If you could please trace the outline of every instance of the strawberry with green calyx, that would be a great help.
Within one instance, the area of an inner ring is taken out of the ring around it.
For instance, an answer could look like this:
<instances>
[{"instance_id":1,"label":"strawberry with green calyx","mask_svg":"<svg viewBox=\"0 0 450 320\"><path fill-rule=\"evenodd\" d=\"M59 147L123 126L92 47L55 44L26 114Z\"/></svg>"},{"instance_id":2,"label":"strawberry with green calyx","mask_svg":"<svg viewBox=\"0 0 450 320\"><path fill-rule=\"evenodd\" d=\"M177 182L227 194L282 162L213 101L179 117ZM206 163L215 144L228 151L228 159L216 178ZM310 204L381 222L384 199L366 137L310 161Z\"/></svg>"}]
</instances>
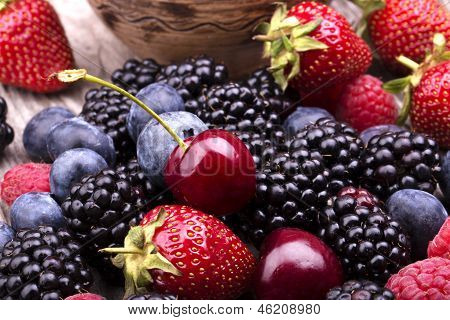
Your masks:
<instances>
[{"instance_id":1,"label":"strawberry with green calyx","mask_svg":"<svg viewBox=\"0 0 450 320\"><path fill-rule=\"evenodd\" d=\"M384 9L386 6L386 0L352 0L357 6L361 8L362 12L362 16L361 19L358 24L357 29L357 34L361 36L362 36L367 29L369 16L370 17L374 12Z\"/></svg>"},{"instance_id":2,"label":"strawberry with green calyx","mask_svg":"<svg viewBox=\"0 0 450 320\"><path fill-rule=\"evenodd\" d=\"M68 86L54 79L46 78L56 71L73 68L74 60L68 40L56 12L48 1L44 0L0 0L0 82L6 85L10 85L41 93L55 92Z\"/></svg>"},{"instance_id":3,"label":"strawberry with green calyx","mask_svg":"<svg viewBox=\"0 0 450 320\"><path fill-rule=\"evenodd\" d=\"M401 55L406 56L414 61L423 61L428 51L432 51L432 39L435 33L442 33L446 38L450 38L450 13L445 6L440 0L352 0L362 8L365 17L362 21L360 27L363 28L367 23L371 40L377 52L385 65L391 72L399 74L406 74L408 70L395 59Z\"/></svg>"},{"instance_id":4,"label":"strawberry with green calyx","mask_svg":"<svg viewBox=\"0 0 450 320\"><path fill-rule=\"evenodd\" d=\"M397 60L403 65L409 68L413 71L412 75L387 82L383 87L388 91L392 93L403 93L403 106L397 121L399 125L403 125L410 116L412 128L416 131L427 134L433 138L439 143L441 147L450 148L450 131L448 126L450 122L450 102L449 98L450 92L450 51L446 51L447 43L444 34L436 34L433 39L434 48L432 52L427 55L423 63L419 64L412 60L404 56L400 56Z\"/></svg>"},{"instance_id":5,"label":"strawberry with green calyx","mask_svg":"<svg viewBox=\"0 0 450 320\"><path fill-rule=\"evenodd\" d=\"M253 38L264 42L264 56L271 59L271 70L277 83L284 89L289 85L298 91L303 99L313 104L315 99L307 99L314 96L321 97L329 92L335 92L334 87L339 86L365 73L371 62L371 53L366 43L355 34L347 20L335 10L325 5L315 2L308 1L299 3L288 11L285 4L280 4L275 12L270 23L262 23L258 29L262 34ZM330 98L327 105L319 105L333 110L336 101Z\"/></svg>"},{"instance_id":6,"label":"strawberry with green calyx","mask_svg":"<svg viewBox=\"0 0 450 320\"><path fill-rule=\"evenodd\" d=\"M109 248L101 251L119 254L113 258L113 263L124 270L126 281L126 296L137 294L144 294L150 291L175 294L181 299L235 299L245 292L249 284L256 265L256 260L244 243L224 224L216 218L186 206L174 205L156 207L146 215L139 226L131 229L126 239L124 248Z\"/></svg>"}]
</instances>

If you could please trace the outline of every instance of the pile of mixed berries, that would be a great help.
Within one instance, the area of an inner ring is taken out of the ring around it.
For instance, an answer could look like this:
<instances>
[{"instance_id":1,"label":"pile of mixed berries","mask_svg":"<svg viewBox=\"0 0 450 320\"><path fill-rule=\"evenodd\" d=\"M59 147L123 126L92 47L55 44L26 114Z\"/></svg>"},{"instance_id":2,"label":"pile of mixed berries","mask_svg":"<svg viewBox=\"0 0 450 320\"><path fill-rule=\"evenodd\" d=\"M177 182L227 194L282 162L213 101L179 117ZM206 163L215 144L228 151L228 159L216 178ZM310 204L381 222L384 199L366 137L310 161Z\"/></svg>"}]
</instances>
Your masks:
<instances>
[{"instance_id":1,"label":"pile of mixed berries","mask_svg":"<svg viewBox=\"0 0 450 320\"><path fill-rule=\"evenodd\" d=\"M102 84L86 93L84 105L78 115L62 107L50 107L33 116L23 131L23 145L32 162L18 165L7 172L0 183L0 197L9 208L11 224L0 223L0 299L52 299L99 300L112 295L108 292L86 293L95 281L106 281L122 289L129 300L220 299L256 298L269 299L387 300L398 299L450 299L450 222L447 211L450 206L450 129L450 65L445 36L450 37L450 13L438 11L447 18L447 23L437 25L428 20L430 34L422 41L423 47L398 46L401 41L390 41L379 54L390 72L407 72L402 63L413 69L414 76L386 83L366 73L372 61L371 50L342 15L324 4L306 0L289 9L280 4L270 26L254 39L265 42L266 56L271 58L271 68L261 68L240 81L231 80L225 65L206 55L188 58L179 64L161 65L153 59L130 60L112 74L111 82L87 76L83 70L58 73L61 83L72 77ZM382 26L404 11L400 6L412 6L418 1L389 1L367 21L373 42L392 38ZM6 102L0 98L0 150L12 142L14 133L6 121ZM401 92L405 95L403 110L398 111L395 94ZM401 33L403 26L393 26L393 34ZM289 20L282 32L276 27ZM46 92L41 85L33 91Z\"/></svg>"}]
</instances>

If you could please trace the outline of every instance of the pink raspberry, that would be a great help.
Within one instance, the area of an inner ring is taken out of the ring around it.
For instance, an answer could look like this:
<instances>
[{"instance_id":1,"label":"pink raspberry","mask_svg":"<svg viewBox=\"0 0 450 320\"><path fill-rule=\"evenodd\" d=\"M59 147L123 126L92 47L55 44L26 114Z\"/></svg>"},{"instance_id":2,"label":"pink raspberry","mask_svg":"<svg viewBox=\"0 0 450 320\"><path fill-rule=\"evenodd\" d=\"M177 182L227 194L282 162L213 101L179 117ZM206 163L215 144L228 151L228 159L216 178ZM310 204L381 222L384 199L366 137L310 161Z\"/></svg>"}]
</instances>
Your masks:
<instances>
[{"instance_id":1,"label":"pink raspberry","mask_svg":"<svg viewBox=\"0 0 450 320\"><path fill-rule=\"evenodd\" d=\"M30 192L50 192L50 183L49 181L51 165L50 164L32 163L27 163L25 164L21 164L16 166L5 173L3 180L0 184L0 198L10 206L20 195Z\"/></svg>"},{"instance_id":2,"label":"pink raspberry","mask_svg":"<svg viewBox=\"0 0 450 320\"><path fill-rule=\"evenodd\" d=\"M64 300L106 300L105 298L99 295L91 293L79 293L81 294L76 294L68 297Z\"/></svg>"},{"instance_id":3,"label":"pink raspberry","mask_svg":"<svg viewBox=\"0 0 450 320\"><path fill-rule=\"evenodd\" d=\"M438 257L435 257L413 263L400 270L398 274L391 276L386 286L389 289L394 292L397 300L450 300L450 260Z\"/></svg>"},{"instance_id":4,"label":"pink raspberry","mask_svg":"<svg viewBox=\"0 0 450 320\"><path fill-rule=\"evenodd\" d=\"M338 104L337 116L339 120L346 122L359 131L362 131L373 126L385 124L394 124L398 115L398 111L394 96L386 91L382 88L382 81L370 75L362 75L344 87L343 92Z\"/></svg>"},{"instance_id":5,"label":"pink raspberry","mask_svg":"<svg viewBox=\"0 0 450 320\"><path fill-rule=\"evenodd\" d=\"M428 258L435 257L440 257L450 259L450 218L447 218L440 230L433 240L429 243L428 250Z\"/></svg>"}]
</instances>

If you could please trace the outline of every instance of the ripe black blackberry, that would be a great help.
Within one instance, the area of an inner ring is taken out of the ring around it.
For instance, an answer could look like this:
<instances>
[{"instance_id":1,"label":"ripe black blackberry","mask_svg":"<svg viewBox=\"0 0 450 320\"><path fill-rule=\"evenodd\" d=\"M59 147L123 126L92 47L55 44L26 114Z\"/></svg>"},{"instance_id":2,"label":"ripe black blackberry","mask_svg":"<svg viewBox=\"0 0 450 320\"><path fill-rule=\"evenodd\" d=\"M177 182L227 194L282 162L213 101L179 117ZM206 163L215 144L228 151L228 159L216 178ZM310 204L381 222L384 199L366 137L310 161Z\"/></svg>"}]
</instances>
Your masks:
<instances>
[{"instance_id":1,"label":"ripe black blackberry","mask_svg":"<svg viewBox=\"0 0 450 320\"><path fill-rule=\"evenodd\" d=\"M0 98L0 153L10 144L11 144L14 139L14 131L11 126L7 123L6 124L7 108L7 104L5 100L1 97Z\"/></svg>"},{"instance_id":2,"label":"ripe black blackberry","mask_svg":"<svg viewBox=\"0 0 450 320\"><path fill-rule=\"evenodd\" d=\"M350 184L356 183L360 177L362 171L360 158L364 150L364 144L354 129L344 124L328 118L322 118L297 133L296 138L291 145L294 148L304 147L311 151L312 157L323 161L334 177L346 181Z\"/></svg>"},{"instance_id":3,"label":"ripe black blackberry","mask_svg":"<svg viewBox=\"0 0 450 320\"><path fill-rule=\"evenodd\" d=\"M397 273L401 268L409 263L411 249L409 240L398 223L391 218L378 204L378 200L365 189L357 189L352 186L341 190L336 198L318 216L320 226L318 234L335 252L340 257L347 279L368 279L382 283L386 282L391 275Z\"/></svg>"},{"instance_id":4,"label":"ripe black blackberry","mask_svg":"<svg viewBox=\"0 0 450 320\"><path fill-rule=\"evenodd\" d=\"M35 229L24 229L17 232L14 239L5 245L0 255L0 299L27 300L59 300L88 289L92 282L92 276L79 252L80 246L66 229L57 230L52 227L43 226Z\"/></svg>"},{"instance_id":5,"label":"ripe black blackberry","mask_svg":"<svg viewBox=\"0 0 450 320\"><path fill-rule=\"evenodd\" d=\"M362 159L363 168L361 185L384 200L397 191L403 189L418 189L433 194L441 177L441 169L439 149L435 141L420 134L407 131L389 132L373 137L369 142Z\"/></svg>"},{"instance_id":6,"label":"ripe black blackberry","mask_svg":"<svg viewBox=\"0 0 450 320\"><path fill-rule=\"evenodd\" d=\"M195 58L189 58L179 64L174 64L168 65L162 68L156 79L156 82L163 82L175 88L186 103L186 109L195 110L199 107L196 100L201 94L203 89L212 87L212 86L225 83L228 78L228 71L225 65L216 63L214 59L207 56L203 55Z\"/></svg>"},{"instance_id":7,"label":"ripe black blackberry","mask_svg":"<svg viewBox=\"0 0 450 320\"><path fill-rule=\"evenodd\" d=\"M121 246L130 228L128 223L140 214L140 210L145 210L145 205L142 196L142 191L138 185L133 185L125 173L117 173L113 170L106 169L95 175L89 175L83 178L81 182L73 185L69 197L62 203L62 208L70 229L78 240L85 245L83 252L91 264L102 270L102 274L117 274L117 269L111 264L109 255L99 253L99 249Z\"/></svg>"},{"instance_id":8,"label":"ripe black blackberry","mask_svg":"<svg viewBox=\"0 0 450 320\"><path fill-rule=\"evenodd\" d=\"M151 292L146 294L140 295L133 295L127 298L127 300L177 300L177 298L175 295L169 294L163 294L155 292Z\"/></svg>"},{"instance_id":9,"label":"ripe black blackberry","mask_svg":"<svg viewBox=\"0 0 450 320\"><path fill-rule=\"evenodd\" d=\"M127 163L117 166L115 170L119 174L125 174L133 186L139 186L142 191L142 199L144 203L144 208L150 209L162 204L173 203L173 197L170 191L165 191L158 188L152 184L145 176L137 160L135 159L130 159ZM139 210L139 213L130 220L129 223L130 226L138 226L143 217L147 212L146 210Z\"/></svg>"},{"instance_id":10,"label":"ripe black blackberry","mask_svg":"<svg viewBox=\"0 0 450 320\"><path fill-rule=\"evenodd\" d=\"M117 85L128 90L132 88L139 90L155 82L157 76L161 69L161 67L155 60L151 59L145 59L141 61L134 59L128 59L124 64L122 68L114 71L111 78L112 82Z\"/></svg>"},{"instance_id":11,"label":"ripe black blackberry","mask_svg":"<svg viewBox=\"0 0 450 320\"><path fill-rule=\"evenodd\" d=\"M320 160L312 158L310 151L301 147L295 149L291 149L289 153L280 153L268 162L257 175L257 189L254 201L246 210L238 215L241 232L255 245L259 246L268 233L279 227L298 227L315 232L318 226L317 218L322 208L326 206L328 199L337 193L345 183L331 176L330 172Z\"/></svg>"},{"instance_id":12,"label":"ripe black blackberry","mask_svg":"<svg viewBox=\"0 0 450 320\"><path fill-rule=\"evenodd\" d=\"M113 139L116 150L117 157L120 163L136 154L136 149L135 144L129 135L126 126L126 119L129 113L132 102L120 94L106 87L102 87L97 89L93 89L87 92L84 105L80 115L88 122L99 128ZM129 93L136 94L136 89L131 89Z\"/></svg>"},{"instance_id":13,"label":"ripe black blackberry","mask_svg":"<svg viewBox=\"0 0 450 320\"><path fill-rule=\"evenodd\" d=\"M186 110L194 113L207 124L212 128L219 128L231 131L250 131L258 133L269 132L277 130L281 127L281 119L279 115L285 106L283 103L272 105L267 101L253 94L250 88L231 82L226 84L213 87L209 90L205 90L203 95L198 101L199 107L191 110L187 104Z\"/></svg>"},{"instance_id":14,"label":"ripe black blackberry","mask_svg":"<svg viewBox=\"0 0 450 320\"><path fill-rule=\"evenodd\" d=\"M275 81L271 73L265 68L261 68L252 73L249 78L243 81L243 85L251 89L254 95L258 95L264 98L278 97L283 95L283 91L280 87Z\"/></svg>"},{"instance_id":15,"label":"ripe black blackberry","mask_svg":"<svg viewBox=\"0 0 450 320\"><path fill-rule=\"evenodd\" d=\"M326 299L329 300L395 300L395 297L392 291L377 284L371 281L367 280L349 280L342 285L331 289L327 294Z\"/></svg>"}]
</instances>

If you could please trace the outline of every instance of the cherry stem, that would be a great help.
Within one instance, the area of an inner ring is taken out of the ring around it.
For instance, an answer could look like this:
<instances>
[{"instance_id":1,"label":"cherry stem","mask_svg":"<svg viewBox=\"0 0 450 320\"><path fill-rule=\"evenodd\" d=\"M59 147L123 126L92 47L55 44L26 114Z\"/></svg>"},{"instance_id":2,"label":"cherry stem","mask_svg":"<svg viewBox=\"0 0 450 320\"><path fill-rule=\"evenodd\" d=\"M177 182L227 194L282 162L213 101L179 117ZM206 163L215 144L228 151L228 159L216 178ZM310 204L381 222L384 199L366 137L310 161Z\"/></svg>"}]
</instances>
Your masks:
<instances>
[{"instance_id":1,"label":"cherry stem","mask_svg":"<svg viewBox=\"0 0 450 320\"><path fill-rule=\"evenodd\" d=\"M149 107L143 102L125 90L111 83L104 80L88 74L86 70L81 69L79 70L68 70L62 71L56 74L59 81L64 82L74 82L82 79L92 83L98 84L109 88L123 95L131 100L147 112L164 127L164 128L174 139L178 144L181 149L186 152L188 148L187 144L177 134L164 120Z\"/></svg>"}]
</instances>

